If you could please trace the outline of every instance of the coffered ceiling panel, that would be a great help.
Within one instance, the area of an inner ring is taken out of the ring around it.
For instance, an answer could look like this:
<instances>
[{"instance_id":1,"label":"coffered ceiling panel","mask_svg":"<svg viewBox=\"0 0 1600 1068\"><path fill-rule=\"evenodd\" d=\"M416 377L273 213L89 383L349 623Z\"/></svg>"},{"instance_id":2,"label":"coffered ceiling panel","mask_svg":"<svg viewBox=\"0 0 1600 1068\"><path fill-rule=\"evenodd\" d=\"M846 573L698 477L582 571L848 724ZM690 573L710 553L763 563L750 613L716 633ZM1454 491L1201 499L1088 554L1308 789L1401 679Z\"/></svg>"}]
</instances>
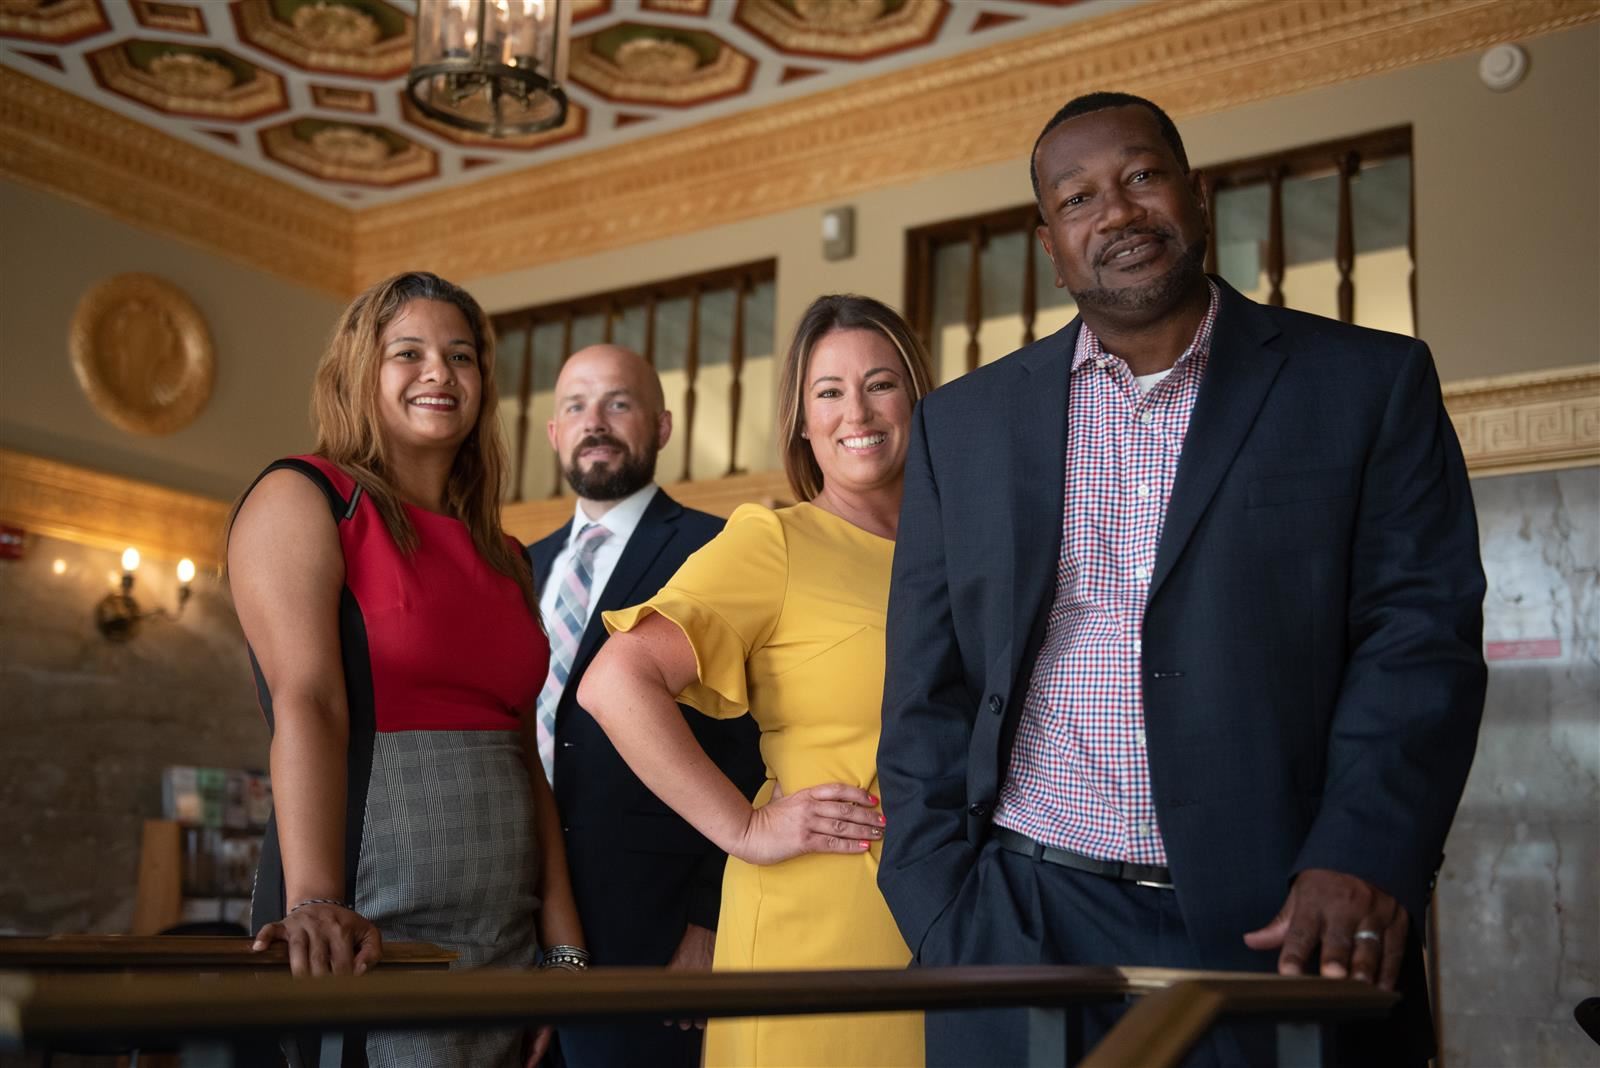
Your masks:
<instances>
[{"instance_id":1,"label":"coffered ceiling panel","mask_svg":"<svg viewBox=\"0 0 1600 1068\"><path fill-rule=\"evenodd\" d=\"M1143 0L580 0L574 7L569 119L561 129L501 141L450 129L412 109L403 92L417 4L434 0L0 0L0 63L332 203L356 210L511 172L798 97L1147 2Z\"/></svg>"}]
</instances>

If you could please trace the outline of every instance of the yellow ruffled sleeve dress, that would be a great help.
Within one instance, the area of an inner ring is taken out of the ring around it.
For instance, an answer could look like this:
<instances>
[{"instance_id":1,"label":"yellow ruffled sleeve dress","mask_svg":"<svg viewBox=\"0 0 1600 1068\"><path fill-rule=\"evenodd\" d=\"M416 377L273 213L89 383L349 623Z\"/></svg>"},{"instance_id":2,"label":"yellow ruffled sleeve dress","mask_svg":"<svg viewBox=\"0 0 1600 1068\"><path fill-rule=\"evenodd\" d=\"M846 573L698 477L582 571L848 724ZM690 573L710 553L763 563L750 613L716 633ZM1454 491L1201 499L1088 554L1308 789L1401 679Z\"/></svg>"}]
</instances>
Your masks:
<instances>
[{"instance_id":1,"label":"yellow ruffled sleeve dress","mask_svg":"<svg viewBox=\"0 0 1600 1068\"><path fill-rule=\"evenodd\" d=\"M648 603L604 615L611 632L630 630L652 612L667 617L683 631L694 650L699 677L679 698L711 717L755 716L768 778L753 802L758 807L770 801L775 779L787 793L833 781L859 786L878 797L875 757L880 733L886 615L893 544L809 503L776 511L748 504L734 513L722 534L691 556L668 584ZM911 958L876 884L880 846L858 855L810 854L773 865L755 866L730 857L725 870L714 967L720 970L899 968ZM706 1068L762 1068L919 1066L924 1063L921 1013L713 1019L707 1026Z\"/></svg>"}]
</instances>

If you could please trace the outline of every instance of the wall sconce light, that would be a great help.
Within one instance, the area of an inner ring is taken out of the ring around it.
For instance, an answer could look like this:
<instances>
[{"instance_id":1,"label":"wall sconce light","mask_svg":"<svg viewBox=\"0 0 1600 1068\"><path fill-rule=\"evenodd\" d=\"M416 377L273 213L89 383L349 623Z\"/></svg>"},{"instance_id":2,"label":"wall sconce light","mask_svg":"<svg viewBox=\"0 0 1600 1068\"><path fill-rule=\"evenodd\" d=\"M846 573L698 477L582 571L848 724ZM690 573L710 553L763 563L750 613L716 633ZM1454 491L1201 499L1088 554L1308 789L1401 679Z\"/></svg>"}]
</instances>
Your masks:
<instances>
[{"instance_id":1,"label":"wall sconce light","mask_svg":"<svg viewBox=\"0 0 1600 1068\"><path fill-rule=\"evenodd\" d=\"M119 590L108 594L99 603L95 613L97 626L104 637L113 641L127 641L137 634L141 621L152 618L175 619L179 617L191 594L191 584L196 572L194 563L188 558L182 559L176 567L179 584L177 610L169 613L164 607L142 612L132 595L134 575L141 563L140 553L130 546L122 554L122 573Z\"/></svg>"}]
</instances>

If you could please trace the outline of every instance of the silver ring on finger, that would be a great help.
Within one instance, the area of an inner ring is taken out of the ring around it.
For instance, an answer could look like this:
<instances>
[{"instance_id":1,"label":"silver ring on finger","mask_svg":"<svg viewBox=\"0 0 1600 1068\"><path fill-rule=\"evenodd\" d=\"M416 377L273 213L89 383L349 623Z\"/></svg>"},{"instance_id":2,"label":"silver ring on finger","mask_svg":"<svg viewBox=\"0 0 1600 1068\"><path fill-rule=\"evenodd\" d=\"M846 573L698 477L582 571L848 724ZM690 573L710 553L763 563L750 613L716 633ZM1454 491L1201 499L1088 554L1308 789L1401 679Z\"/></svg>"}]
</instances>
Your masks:
<instances>
[{"instance_id":1,"label":"silver ring on finger","mask_svg":"<svg viewBox=\"0 0 1600 1068\"><path fill-rule=\"evenodd\" d=\"M1378 942L1382 941L1383 936L1381 932L1369 929L1357 930L1353 936L1356 941L1369 941Z\"/></svg>"}]
</instances>

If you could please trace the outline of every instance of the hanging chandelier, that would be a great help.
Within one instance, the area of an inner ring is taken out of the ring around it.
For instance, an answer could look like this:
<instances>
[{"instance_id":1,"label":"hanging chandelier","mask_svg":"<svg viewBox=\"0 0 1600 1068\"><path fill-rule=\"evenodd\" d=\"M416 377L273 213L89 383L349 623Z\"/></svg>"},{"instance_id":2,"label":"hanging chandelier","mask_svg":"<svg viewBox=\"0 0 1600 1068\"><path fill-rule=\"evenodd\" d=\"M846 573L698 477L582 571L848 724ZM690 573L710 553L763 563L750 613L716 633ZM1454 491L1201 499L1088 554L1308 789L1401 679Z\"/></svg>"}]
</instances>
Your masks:
<instances>
[{"instance_id":1,"label":"hanging chandelier","mask_svg":"<svg viewBox=\"0 0 1600 1068\"><path fill-rule=\"evenodd\" d=\"M568 104L561 84L565 78L569 44L572 0L420 0L417 13L414 61L407 79L407 94L423 113L449 125L497 137L516 136L559 126L565 121Z\"/></svg>"}]
</instances>

